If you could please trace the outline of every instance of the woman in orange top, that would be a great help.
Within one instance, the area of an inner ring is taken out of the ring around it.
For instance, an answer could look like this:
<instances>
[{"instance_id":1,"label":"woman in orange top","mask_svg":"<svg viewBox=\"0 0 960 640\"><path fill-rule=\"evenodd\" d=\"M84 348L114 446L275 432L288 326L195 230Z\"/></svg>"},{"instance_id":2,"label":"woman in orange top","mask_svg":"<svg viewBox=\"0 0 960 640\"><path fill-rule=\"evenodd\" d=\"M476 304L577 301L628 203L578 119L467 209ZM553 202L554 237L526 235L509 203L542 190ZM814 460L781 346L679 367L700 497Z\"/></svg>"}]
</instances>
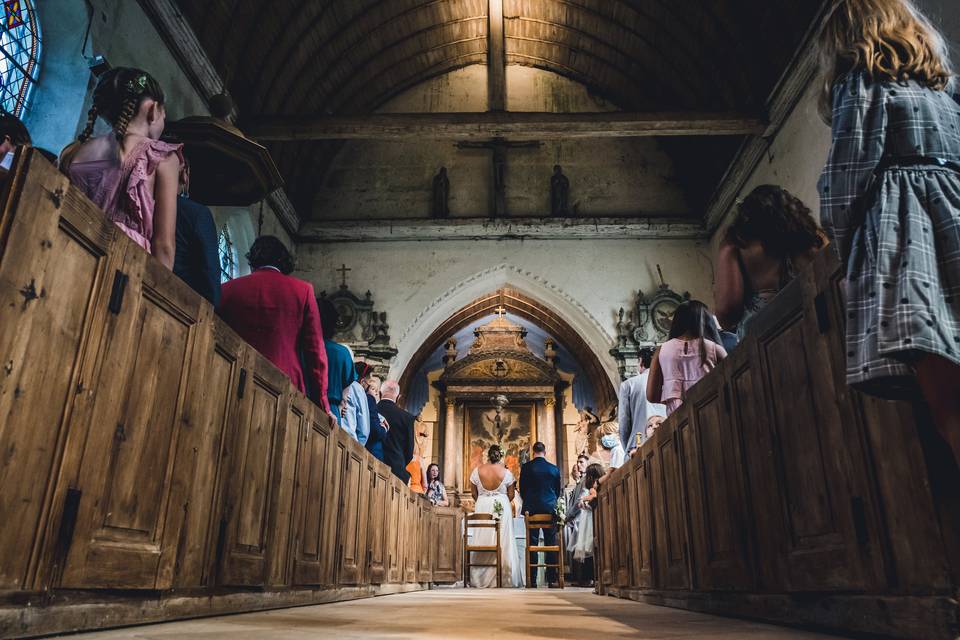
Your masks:
<instances>
[{"instance_id":1,"label":"woman in orange top","mask_svg":"<svg viewBox=\"0 0 960 640\"><path fill-rule=\"evenodd\" d=\"M423 463L422 452L422 440L427 435L418 431L415 434L415 440L414 455L412 461L405 467L410 476L410 486L411 491L421 494L425 494L428 483L426 476L426 467ZM419 424L419 417L417 421Z\"/></svg>"}]
</instances>

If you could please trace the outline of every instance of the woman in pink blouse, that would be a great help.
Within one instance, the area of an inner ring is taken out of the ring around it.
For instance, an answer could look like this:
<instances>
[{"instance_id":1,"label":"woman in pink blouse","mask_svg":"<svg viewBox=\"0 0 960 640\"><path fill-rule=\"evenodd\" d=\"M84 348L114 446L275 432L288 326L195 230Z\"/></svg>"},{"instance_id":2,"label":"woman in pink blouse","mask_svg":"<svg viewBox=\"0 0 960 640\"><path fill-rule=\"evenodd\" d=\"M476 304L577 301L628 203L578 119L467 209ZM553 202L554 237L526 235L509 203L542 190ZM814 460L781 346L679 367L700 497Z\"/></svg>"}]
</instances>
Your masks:
<instances>
[{"instance_id":1,"label":"woman in pink blouse","mask_svg":"<svg viewBox=\"0 0 960 640\"><path fill-rule=\"evenodd\" d=\"M668 341L659 347L652 358L647 387L647 401L665 404L668 415L680 407L689 389L714 368L719 361L727 357L727 353L722 346L706 338L712 318L707 307L701 302L693 300L680 304L674 316Z\"/></svg>"},{"instance_id":2,"label":"woman in pink blouse","mask_svg":"<svg viewBox=\"0 0 960 640\"><path fill-rule=\"evenodd\" d=\"M176 205L183 146L159 141L165 125L164 93L156 80L140 69L120 67L109 70L101 76L95 89L86 127L75 142L61 153L60 169L132 240L172 269L175 253ZM113 131L105 135L91 137L98 116L110 124Z\"/></svg>"}]
</instances>

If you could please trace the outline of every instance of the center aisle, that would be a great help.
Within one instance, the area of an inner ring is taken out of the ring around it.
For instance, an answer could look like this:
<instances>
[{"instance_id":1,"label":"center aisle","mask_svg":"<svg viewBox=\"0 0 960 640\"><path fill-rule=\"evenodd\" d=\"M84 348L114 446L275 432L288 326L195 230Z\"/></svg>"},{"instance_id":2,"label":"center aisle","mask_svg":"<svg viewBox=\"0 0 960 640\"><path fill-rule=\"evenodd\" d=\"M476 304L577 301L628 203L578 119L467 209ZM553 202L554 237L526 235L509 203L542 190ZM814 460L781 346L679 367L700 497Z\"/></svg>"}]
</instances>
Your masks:
<instances>
[{"instance_id":1,"label":"center aisle","mask_svg":"<svg viewBox=\"0 0 960 640\"><path fill-rule=\"evenodd\" d=\"M70 636L85 640L222 638L227 639L330 639L343 640L378 638L418 640L462 638L472 639L559 638L598 640L602 638L730 640L822 640L835 637L598 596L586 589L548 590L508 590L440 589L429 591L338 603L154 625Z\"/></svg>"}]
</instances>

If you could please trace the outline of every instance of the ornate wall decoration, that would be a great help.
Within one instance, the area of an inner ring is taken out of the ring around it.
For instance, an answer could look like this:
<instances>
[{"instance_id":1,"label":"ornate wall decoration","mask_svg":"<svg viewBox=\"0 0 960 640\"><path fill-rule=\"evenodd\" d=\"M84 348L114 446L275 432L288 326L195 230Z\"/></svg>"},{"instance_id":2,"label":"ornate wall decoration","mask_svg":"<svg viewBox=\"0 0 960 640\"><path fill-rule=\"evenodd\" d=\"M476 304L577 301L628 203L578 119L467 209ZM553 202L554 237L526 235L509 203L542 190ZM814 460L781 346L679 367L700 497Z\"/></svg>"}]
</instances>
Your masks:
<instances>
[{"instance_id":1,"label":"ornate wall decoration","mask_svg":"<svg viewBox=\"0 0 960 640\"><path fill-rule=\"evenodd\" d=\"M640 354L643 350L655 348L667 340L674 313L679 304L691 298L689 292L679 293L673 290L664 282L662 273L657 265L661 283L657 289L649 294L637 291L634 309L627 311L620 307L618 314L616 345L609 351L617 362L621 379L626 379L637 374Z\"/></svg>"},{"instance_id":2,"label":"ornate wall decoration","mask_svg":"<svg viewBox=\"0 0 960 640\"><path fill-rule=\"evenodd\" d=\"M320 298L329 300L337 309L339 317L335 341L349 346L353 351L356 360L362 360L373 365L376 372L382 376L388 376L391 362L399 350L391 344L386 312L376 311L372 293L368 290L361 299L350 290L344 279L337 291L329 295L324 291L320 293Z\"/></svg>"}]
</instances>

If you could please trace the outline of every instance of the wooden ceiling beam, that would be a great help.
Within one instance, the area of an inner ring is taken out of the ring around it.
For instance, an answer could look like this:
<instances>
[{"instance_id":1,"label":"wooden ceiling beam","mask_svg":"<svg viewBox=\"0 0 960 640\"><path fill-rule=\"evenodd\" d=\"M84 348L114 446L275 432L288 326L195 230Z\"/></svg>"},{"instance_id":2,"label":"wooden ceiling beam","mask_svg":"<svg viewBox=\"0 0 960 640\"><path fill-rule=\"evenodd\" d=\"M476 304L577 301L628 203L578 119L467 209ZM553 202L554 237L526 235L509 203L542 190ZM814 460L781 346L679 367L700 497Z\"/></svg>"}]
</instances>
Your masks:
<instances>
[{"instance_id":1,"label":"wooden ceiling beam","mask_svg":"<svg viewBox=\"0 0 960 640\"><path fill-rule=\"evenodd\" d=\"M739 113L699 113L695 112L651 113L617 112L575 113L493 112L459 112L455 113L398 113L355 116L279 116L261 117L244 128L249 137L262 141L293 141L371 139L376 140L465 140L498 137L542 140L580 138L611 138L665 136L719 136L758 135L766 129L766 123L759 118Z\"/></svg>"}]
</instances>

